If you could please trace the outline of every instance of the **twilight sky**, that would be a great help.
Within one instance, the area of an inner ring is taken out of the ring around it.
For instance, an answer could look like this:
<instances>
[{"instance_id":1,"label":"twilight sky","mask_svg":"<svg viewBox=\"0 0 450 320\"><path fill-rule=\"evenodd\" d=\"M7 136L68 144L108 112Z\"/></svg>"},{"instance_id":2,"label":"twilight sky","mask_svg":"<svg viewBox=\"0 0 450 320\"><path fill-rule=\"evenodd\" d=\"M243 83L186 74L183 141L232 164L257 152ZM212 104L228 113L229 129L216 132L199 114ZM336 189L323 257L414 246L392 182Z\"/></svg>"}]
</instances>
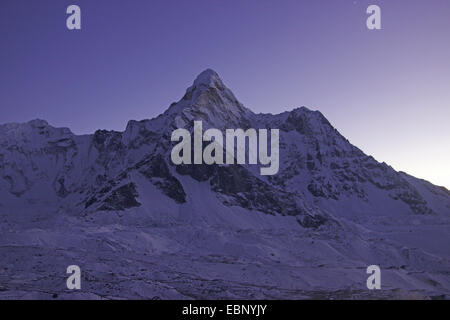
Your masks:
<instances>
[{"instance_id":1,"label":"twilight sky","mask_svg":"<svg viewBox=\"0 0 450 320\"><path fill-rule=\"evenodd\" d=\"M396 168L450 189L450 0L442 0L206 0L0 0L0 123L23 122L36 118L46 119L51 125L69 127L77 134L93 132L97 129L124 130L128 120L151 118L164 111L170 103L179 99L198 73L207 68L215 69L243 104L256 112L278 113L302 105L321 111L340 132L365 152ZM382 31L369 31L366 27L366 9L369 4L378 4L382 10ZM71 4L80 5L82 12L82 31L69 31L66 27L66 7Z\"/></svg>"}]
</instances>

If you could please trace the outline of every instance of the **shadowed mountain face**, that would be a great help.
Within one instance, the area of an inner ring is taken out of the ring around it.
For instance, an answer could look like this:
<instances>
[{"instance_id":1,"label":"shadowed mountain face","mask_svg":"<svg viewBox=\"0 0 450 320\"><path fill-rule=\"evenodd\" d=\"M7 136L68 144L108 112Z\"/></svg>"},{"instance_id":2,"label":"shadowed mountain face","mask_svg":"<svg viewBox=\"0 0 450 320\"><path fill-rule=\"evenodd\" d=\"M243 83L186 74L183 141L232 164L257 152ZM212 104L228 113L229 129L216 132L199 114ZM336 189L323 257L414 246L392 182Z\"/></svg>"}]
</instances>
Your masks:
<instances>
[{"instance_id":1,"label":"shadowed mountain face","mask_svg":"<svg viewBox=\"0 0 450 320\"><path fill-rule=\"evenodd\" d=\"M124 132L98 131L91 135L76 136L65 128L54 128L42 120L0 126L0 282L0 297L43 297L56 291L60 296L150 298L156 295L165 298L266 298L410 296L444 296L449 294L450 280L450 191L396 171L362 152L341 135L320 112L301 107L281 114L255 114L241 104L213 70L206 70L200 74L180 101L171 105L165 113L151 120L130 121ZM274 176L261 176L256 165L175 165L170 161L171 134L174 129L185 128L192 131L194 120L202 120L204 129L280 129L280 171ZM64 285L47 279L63 273L69 264L79 264L94 281L88 281L81 293L64 292ZM365 267L377 263L387 274L386 291L375 293L367 291ZM100 284L105 281L111 284L108 292ZM19 265L22 260L33 261L28 265ZM10 281L12 275L20 281Z\"/></svg>"}]
</instances>

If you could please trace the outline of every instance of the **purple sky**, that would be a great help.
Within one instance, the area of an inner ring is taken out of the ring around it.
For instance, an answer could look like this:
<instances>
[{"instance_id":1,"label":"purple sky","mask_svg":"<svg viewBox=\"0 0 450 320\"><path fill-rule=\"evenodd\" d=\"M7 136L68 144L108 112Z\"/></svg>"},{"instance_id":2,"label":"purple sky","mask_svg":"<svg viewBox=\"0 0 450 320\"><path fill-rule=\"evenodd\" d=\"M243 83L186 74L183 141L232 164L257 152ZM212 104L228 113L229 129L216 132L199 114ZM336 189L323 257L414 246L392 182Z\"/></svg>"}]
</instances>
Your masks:
<instances>
[{"instance_id":1,"label":"purple sky","mask_svg":"<svg viewBox=\"0 0 450 320\"><path fill-rule=\"evenodd\" d=\"M401 170L450 188L450 0L391 0L387 1L319 0L164 0L159 1L143 0L0 0L0 122L24 122L34 118L43 118L53 125L70 127L74 133L91 133L98 129L123 130L129 119L152 118L165 110L170 103L179 99L198 73L209 67L217 71L240 100L253 111L276 113L303 105L321 111L344 136L367 153ZM82 31L68 31L65 25L66 9L69 4L78 4L82 11ZM369 4L377 4L381 6L383 31L369 31L366 27L366 9Z\"/></svg>"}]
</instances>

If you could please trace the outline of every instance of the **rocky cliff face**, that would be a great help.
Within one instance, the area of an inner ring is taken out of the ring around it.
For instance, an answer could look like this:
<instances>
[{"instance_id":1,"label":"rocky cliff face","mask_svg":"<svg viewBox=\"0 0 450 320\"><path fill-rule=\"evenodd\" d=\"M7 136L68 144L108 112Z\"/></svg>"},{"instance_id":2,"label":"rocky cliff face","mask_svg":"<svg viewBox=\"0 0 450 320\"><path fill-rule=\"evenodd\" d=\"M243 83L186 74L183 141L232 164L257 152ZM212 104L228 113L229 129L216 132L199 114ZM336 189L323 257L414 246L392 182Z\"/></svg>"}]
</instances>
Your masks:
<instances>
[{"instance_id":1,"label":"rocky cliff face","mask_svg":"<svg viewBox=\"0 0 450 320\"><path fill-rule=\"evenodd\" d=\"M400 252L399 237L380 237L393 242L376 245L369 238L363 239L369 229L378 231L379 223L397 227L400 220L410 227L424 221L429 225L447 226L450 215L450 191L401 173L365 154L341 135L320 112L301 107L281 114L255 114L241 104L213 70L207 70L200 74L180 101L171 105L165 113L151 120L130 121L124 132L100 130L91 135L75 136L69 129L52 127L41 119L22 124L0 125L0 218L5 229L22 229L30 223L37 223L41 229L59 231L55 222L45 225L50 220L68 216L76 221L90 221L99 228L116 215L128 220L125 224L160 226L186 224L202 226L202 230L235 230L253 229L278 230L286 228L292 232L308 233L335 248L317 256L305 248L306 260L289 250L284 252L278 244L272 247L287 255L276 259L293 267L299 260L307 266L308 261L333 261L337 251L341 267L357 260L358 269L370 257L378 256L391 267L416 263ZM193 120L202 120L204 128L255 128L280 129L280 170L275 176L260 176L253 165L175 165L170 161L171 133L176 127L192 130ZM449 256L448 246L449 228L445 230L432 252L438 256L431 259L425 251L415 254L441 267L439 275L443 284L448 284ZM212 254L209 248L194 251L198 244L193 244L191 249L201 256ZM357 248L351 248L351 237L359 237ZM262 279L251 279L252 283L260 285ZM408 239L407 246L420 241ZM266 258L271 262L279 252ZM243 256L250 257L248 250L244 249ZM289 271L284 279L294 276ZM252 241L266 241L256 237ZM232 250L234 258L240 257Z\"/></svg>"},{"instance_id":2,"label":"rocky cliff face","mask_svg":"<svg viewBox=\"0 0 450 320\"><path fill-rule=\"evenodd\" d=\"M349 143L328 121L320 112L310 110L304 107L277 115L252 113L239 102L214 71L208 69L198 77L182 99L157 118L138 122L131 120L125 132L99 130L92 135L74 136L69 129L52 127L42 120L35 120L25 124L9 124L1 126L1 150L0 159L3 196L25 199L33 195L34 189L45 186L49 189L46 197L58 204L67 198L76 199L75 203L66 201L80 211L98 209L95 198L108 198L112 208L124 210L137 204L137 200L122 205L113 203L124 200L116 195L122 189L123 197L139 197L139 189L132 177L134 173L140 175L152 183L164 194L178 203L184 203L188 191L184 190L178 178L186 175L196 181L208 181L212 190L221 198L226 195L225 205L236 205L272 214L298 215L307 212L304 202L317 203L316 211L320 211L320 201L333 200L336 207L344 206L338 200L347 199L363 203L370 203L370 189L375 189L389 202L402 202L404 210L414 214L438 214L443 207L449 210L448 190L428 185L434 195L443 200L441 206L437 206L414 186L405 175L394 170L386 164L378 162ZM281 168L276 176L262 177L254 173L251 166L239 166L223 167L203 165L174 166L169 159L171 131L178 127L192 129L194 120L202 120L206 128L279 128L281 132L280 151ZM380 210L373 202L373 210ZM119 189L127 185L135 187Z\"/></svg>"}]
</instances>

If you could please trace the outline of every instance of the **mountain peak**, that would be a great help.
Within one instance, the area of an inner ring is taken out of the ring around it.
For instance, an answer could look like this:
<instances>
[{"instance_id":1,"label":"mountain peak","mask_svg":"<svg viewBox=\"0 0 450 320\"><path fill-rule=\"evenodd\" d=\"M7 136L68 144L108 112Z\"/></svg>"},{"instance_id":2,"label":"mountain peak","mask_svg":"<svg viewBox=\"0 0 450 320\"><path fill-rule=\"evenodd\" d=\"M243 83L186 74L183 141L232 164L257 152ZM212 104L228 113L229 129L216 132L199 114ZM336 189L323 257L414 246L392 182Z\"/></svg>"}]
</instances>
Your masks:
<instances>
[{"instance_id":1,"label":"mountain peak","mask_svg":"<svg viewBox=\"0 0 450 320\"><path fill-rule=\"evenodd\" d=\"M206 69L198 75L191 86L187 89L185 94L181 100L171 105L166 113L178 116L177 120L178 126L183 126L195 120L203 120L207 122L212 126L220 128L226 124L238 127L248 122L247 118L253 114L250 110L246 108L239 102L230 89L227 88L217 73L211 69Z\"/></svg>"},{"instance_id":2,"label":"mountain peak","mask_svg":"<svg viewBox=\"0 0 450 320\"><path fill-rule=\"evenodd\" d=\"M198 75L191 86L187 88L185 97L190 101L192 97L195 100L200 96L206 92L215 92L219 94L223 94L227 96L232 100L236 100L232 92L225 86L217 72L211 69L206 69Z\"/></svg>"},{"instance_id":3,"label":"mountain peak","mask_svg":"<svg viewBox=\"0 0 450 320\"><path fill-rule=\"evenodd\" d=\"M34 119L27 122L28 125L35 128L43 128L49 126L48 122L46 120L40 119L36 118L38 119Z\"/></svg>"},{"instance_id":4,"label":"mountain peak","mask_svg":"<svg viewBox=\"0 0 450 320\"><path fill-rule=\"evenodd\" d=\"M210 87L214 87L219 89L224 87L224 85L218 74L218 73L213 70L208 68L202 72L198 75L194 82L194 86L196 87L205 86Z\"/></svg>"}]
</instances>

